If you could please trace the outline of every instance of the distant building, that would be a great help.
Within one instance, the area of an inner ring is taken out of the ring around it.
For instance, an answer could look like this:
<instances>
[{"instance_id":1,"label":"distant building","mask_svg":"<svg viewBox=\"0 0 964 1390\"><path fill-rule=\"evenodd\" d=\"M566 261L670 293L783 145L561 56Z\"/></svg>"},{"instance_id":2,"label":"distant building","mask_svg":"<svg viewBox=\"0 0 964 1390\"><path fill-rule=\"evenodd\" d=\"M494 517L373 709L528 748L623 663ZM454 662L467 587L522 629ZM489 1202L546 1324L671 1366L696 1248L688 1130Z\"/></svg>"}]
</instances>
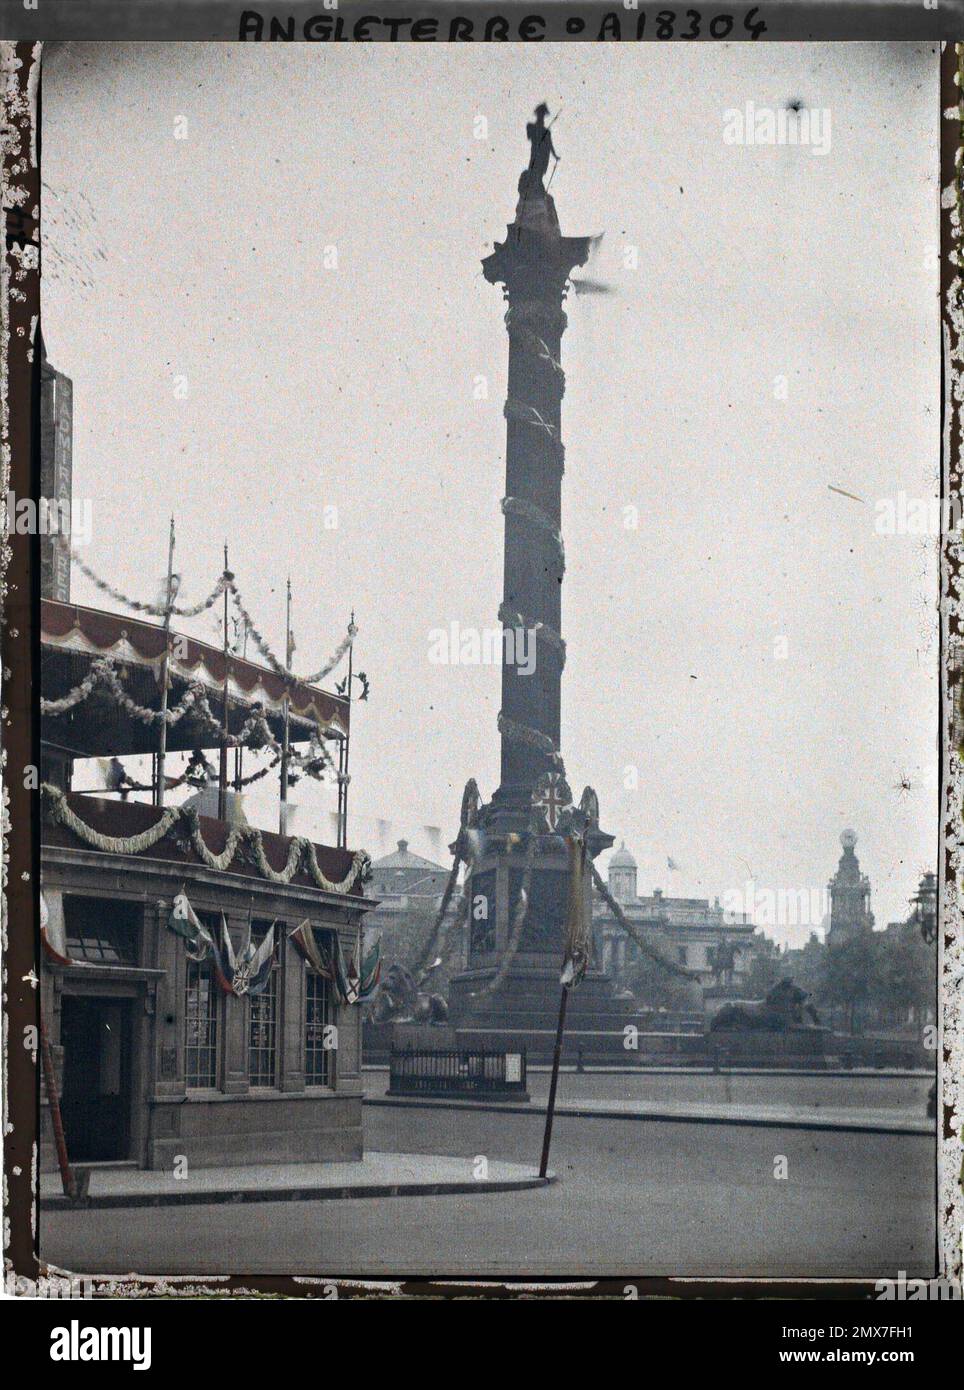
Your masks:
<instances>
[{"instance_id":1,"label":"distant building","mask_svg":"<svg viewBox=\"0 0 964 1390\"><path fill-rule=\"evenodd\" d=\"M400 839L395 851L373 862L370 895L380 899L379 911L392 911L407 910L412 906L435 908L443 892L449 873L448 869L410 851L407 840Z\"/></svg>"},{"instance_id":2,"label":"distant building","mask_svg":"<svg viewBox=\"0 0 964 1390\"><path fill-rule=\"evenodd\" d=\"M861 874L859 862L854 852L857 836L853 830L847 829L840 834L840 841L843 851L835 874L828 883L831 907L826 939L828 945L837 947L862 932L873 930L874 916L870 909L870 881L866 874Z\"/></svg>"},{"instance_id":3,"label":"distant building","mask_svg":"<svg viewBox=\"0 0 964 1390\"><path fill-rule=\"evenodd\" d=\"M668 956L698 975L698 982L704 989L725 985L728 994L737 998L752 966L754 927L747 914L725 912L717 898L712 905L708 899L665 897L661 889L655 889L651 896L638 896L636 860L623 843L610 859L607 873L609 890L630 923L652 937L657 938ZM602 968L612 975L618 985L626 985L640 959L639 947L624 932L604 902L596 897L593 912L595 932Z\"/></svg>"},{"instance_id":4,"label":"distant building","mask_svg":"<svg viewBox=\"0 0 964 1390\"><path fill-rule=\"evenodd\" d=\"M40 495L54 506L53 515L69 513L72 494L72 381L50 365L41 338L40 465ZM70 598L70 542L63 534L42 531L40 537L41 597L67 603Z\"/></svg>"},{"instance_id":5,"label":"distant building","mask_svg":"<svg viewBox=\"0 0 964 1390\"><path fill-rule=\"evenodd\" d=\"M407 840L400 839L395 851L373 862L371 879L368 889L370 896L378 901L378 906L366 915L365 928L372 937L381 936L388 959L406 954L403 948L400 952L395 948L402 944L398 933L409 923L419 922L436 913L449 875L448 869L410 851Z\"/></svg>"}]
</instances>

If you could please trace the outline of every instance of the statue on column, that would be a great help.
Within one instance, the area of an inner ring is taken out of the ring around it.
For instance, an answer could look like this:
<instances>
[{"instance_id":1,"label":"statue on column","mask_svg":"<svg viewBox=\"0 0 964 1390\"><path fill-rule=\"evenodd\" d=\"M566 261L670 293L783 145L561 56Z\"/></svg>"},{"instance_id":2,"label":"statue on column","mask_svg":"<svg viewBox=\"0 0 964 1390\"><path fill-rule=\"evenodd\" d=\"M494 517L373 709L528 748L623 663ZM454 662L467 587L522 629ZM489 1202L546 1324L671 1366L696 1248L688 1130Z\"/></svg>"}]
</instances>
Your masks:
<instances>
[{"instance_id":1,"label":"statue on column","mask_svg":"<svg viewBox=\"0 0 964 1390\"><path fill-rule=\"evenodd\" d=\"M548 114L548 106L542 102L535 110L536 121L527 123L526 132L531 147L529 167L520 180L520 193L524 191L545 193L544 181L548 168L550 156L558 161L559 157L554 148L550 127L546 125L545 119ZM524 179L526 188L521 185Z\"/></svg>"},{"instance_id":2,"label":"statue on column","mask_svg":"<svg viewBox=\"0 0 964 1390\"><path fill-rule=\"evenodd\" d=\"M547 223L552 230L558 231L558 222L553 201L547 191L545 183L550 157L558 162L559 157L554 147L551 132L551 122L547 125L548 106L542 102L535 110L535 120L527 123L526 132L530 145L530 156L528 168L521 174L518 186L520 198L516 214L516 223L536 225Z\"/></svg>"}]
</instances>

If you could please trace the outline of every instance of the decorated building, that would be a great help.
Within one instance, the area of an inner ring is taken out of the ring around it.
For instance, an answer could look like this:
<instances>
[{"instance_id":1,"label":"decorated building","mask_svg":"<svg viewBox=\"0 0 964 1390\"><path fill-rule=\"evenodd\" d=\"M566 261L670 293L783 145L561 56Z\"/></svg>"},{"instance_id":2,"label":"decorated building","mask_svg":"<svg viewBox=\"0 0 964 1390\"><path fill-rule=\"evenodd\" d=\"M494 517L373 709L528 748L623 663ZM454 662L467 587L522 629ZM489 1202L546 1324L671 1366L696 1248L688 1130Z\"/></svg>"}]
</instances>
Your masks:
<instances>
[{"instance_id":1,"label":"decorated building","mask_svg":"<svg viewBox=\"0 0 964 1390\"><path fill-rule=\"evenodd\" d=\"M323 845L250 826L240 809L246 787L267 776L280 777L283 790L298 777L345 778L343 748L350 726L350 702L321 685L344 648L314 678L296 679L254 632L264 662L250 661L176 631L172 623L230 597L241 608L235 577L226 571L207 600L191 609L178 608L170 587L163 609L132 601L101 583L116 599L137 609L137 617L46 599L41 604L42 701L42 865L40 993L45 1072L41 1163L45 1169L99 1161L168 1169L181 1156L191 1165L354 1159L362 1156L361 1008L377 980L377 963L362 947L368 856L343 845ZM92 768L103 770L99 791L79 790Z\"/></svg>"}]
</instances>

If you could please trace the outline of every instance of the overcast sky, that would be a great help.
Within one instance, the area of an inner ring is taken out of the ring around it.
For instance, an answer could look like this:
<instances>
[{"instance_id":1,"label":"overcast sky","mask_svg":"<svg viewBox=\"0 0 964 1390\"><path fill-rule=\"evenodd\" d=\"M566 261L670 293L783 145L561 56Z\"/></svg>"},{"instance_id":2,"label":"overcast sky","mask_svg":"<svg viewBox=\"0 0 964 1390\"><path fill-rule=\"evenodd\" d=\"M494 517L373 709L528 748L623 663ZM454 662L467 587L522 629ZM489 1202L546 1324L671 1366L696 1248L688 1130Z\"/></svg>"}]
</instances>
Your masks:
<instances>
[{"instance_id":1,"label":"overcast sky","mask_svg":"<svg viewBox=\"0 0 964 1390\"><path fill-rule=\"evenodd\" d=\"M166 563L166 516L175 511L184 595L201 596L219 573L224 539L248 606L282 652L285 575L292 574L298 668L319 666L357 610L357 662L371 677L371 700L354 711L350 842L383 854L400 836L434 859L455 834L463 782L474 775L486 797L498 783L499 669L430 664L430 630L449 624L492 627L501 597L507 342L500 292L482 279L479 263L512 218L532 107L546 100L561 161L551 186L565 234L606 233L590 274L615 292L568 298L565 401L563 754L576 796L588 781L599 793L603 825L637 855L640 891L712 897L737 889L821 889L836 865L841 829L853 826L879 926L905 913L920 870L937 865L937 664L934 541L875 532L880 499L934 495L938 480L937 49L925 45L103 45L64 45L48 56L43 93L44 332L51 362L74 379L74 493L94 502L90 564L133 596L152 595ZM746 106L830 110L830 150L724 144L725 111ZM103 604L75 569L73 598ZM779 940L805 940L806 926L768 928ZM262 799L251 817L271 826L274 815Z\"/></svg>"}]
</instances>

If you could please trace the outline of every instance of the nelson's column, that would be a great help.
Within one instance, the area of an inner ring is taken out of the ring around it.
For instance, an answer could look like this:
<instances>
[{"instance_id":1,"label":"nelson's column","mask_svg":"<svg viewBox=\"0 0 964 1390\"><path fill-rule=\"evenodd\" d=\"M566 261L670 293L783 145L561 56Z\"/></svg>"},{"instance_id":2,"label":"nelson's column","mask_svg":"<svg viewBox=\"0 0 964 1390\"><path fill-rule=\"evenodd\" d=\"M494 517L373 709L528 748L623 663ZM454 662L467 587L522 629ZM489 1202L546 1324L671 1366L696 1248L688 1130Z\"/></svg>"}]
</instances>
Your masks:
<instances>
[{"instance_id":1,"label":"nelson's column","mask_svg":"<svg viewBox=\"0 0 964 1390\"><path fill-rule=\"evenodd\" d=\"M560 693L566 650L561 634L561 590L565 564L560 520L564 453L561 437L561 401L565 390L560 347L567 320L563 307L571 271L587 262L591 237L564 237L545 181L550 157L556 158L544 104L527 127L531 158L519 181L517 209L506 238L481 264L487 281L504 287L509 348L504 512L504 590L499 615L505 634L501 680L501 781L491 800L476 811L475 854L470 866L467 968L451 981L450 1003L460 1034L475 1027L516 1035L521 1043L526 1029L554 1029L558 1010L569 873L563 832L574 814L585 827L589 853L594 857L614 841L599 830L596 798L588 788L574 813L560 753ZM605 973L590 969L569 1005L571 1023L577 1027L616 1027L624 1012ZM515 659L522 631L535 646L535 669L528 673ZM588 915L592 890L588 872L584 887Z\"/></svg>"}]
</instances>

